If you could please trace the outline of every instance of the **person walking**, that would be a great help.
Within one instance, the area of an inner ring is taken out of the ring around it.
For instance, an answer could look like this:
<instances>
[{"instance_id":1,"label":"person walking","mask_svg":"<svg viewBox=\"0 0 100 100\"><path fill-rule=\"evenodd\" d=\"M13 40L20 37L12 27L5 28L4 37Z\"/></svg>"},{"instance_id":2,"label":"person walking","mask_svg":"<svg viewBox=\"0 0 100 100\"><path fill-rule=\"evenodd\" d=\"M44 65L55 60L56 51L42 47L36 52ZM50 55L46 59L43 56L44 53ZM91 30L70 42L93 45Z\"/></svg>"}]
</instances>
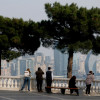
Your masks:
<instances>
[{"instance_id":1,"label":"person walking","mask_svg":"<svg viewBox=\"0 0 100 100\"><path fill-rule=\"evenodd\" d=\"M21 89L22 91L25 87L26 83L28 83L28 91L30 91L30 80L31 72L29 68L27 68L27 69L24 73L24 83Z\"/></svg>"},{"instance_id":2,"label":"person walking","mask_svg":"<svg viewBox=\"0 0 100 100\"><path fill-rule=\"evenodd\" d=\"M91 83L93 82L94 78L93 72L91 71L89 71L88 75L87 73L86 82L86 95L87 93L89 97L90 95Z\"/></svg>"},{"instance_id":3,"label":"person walking","mask_svg":"<svg viewBox=\"0 0 100 100\"><path fill-rule=\"evenodd\" d=\"M76 76L72 76L70 80L69 81L69 88L77 88L76 83ZM70 94L72 94L74 90L76 92L79 97L79 93L78 89L70 89Z\"/></svg>"},{"instance_id":4,"label":"person walking","mask_svg":"<svg viewBox=\"0 0 100 100\"><path fill-rule=\"evenodd\" d=\"M51 70L51 67L48 67L48 71L46 73L46 81L47 87L51 87L53 76L53 74ZM51 88L46 88L46 92L49 93L51 93Z\"/></svg>"},{"instance_id":5,"label":"person walking","mask_svg":"<svg viewBox=\"0 0 100 100\"><path fill-rule=\"evenodd\" d=\"M43 79L43 75L44 73L40 67L39 67L37 71L35 73L36 75L37 87L38 92L42 92L42 87Z\"/></svg>"}]
</instances>

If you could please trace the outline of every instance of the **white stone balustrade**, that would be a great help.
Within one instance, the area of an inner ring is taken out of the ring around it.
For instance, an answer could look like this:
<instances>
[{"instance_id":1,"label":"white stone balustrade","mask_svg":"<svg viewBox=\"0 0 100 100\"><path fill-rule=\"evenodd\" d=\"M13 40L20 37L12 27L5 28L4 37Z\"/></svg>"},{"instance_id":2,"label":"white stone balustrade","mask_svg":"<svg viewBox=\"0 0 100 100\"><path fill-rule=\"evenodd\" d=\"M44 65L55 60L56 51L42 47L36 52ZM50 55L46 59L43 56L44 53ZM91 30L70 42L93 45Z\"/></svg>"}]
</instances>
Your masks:
<instances>
[{"instance_id":1,"label":"white stone balustrade","mask_svg":"<svg viewBox=\"0 0 100 100\"><path fill-rule=\"evenodd\" d=\"M20 90L23 84L24 77L22 76L17 77L19 76L0 76L0 90L15 90L16 91ZM67 78L54 78L52 84L52 86L61 87L68 87L69 79ZM100 80L94 80L94 82L92 84L91 90L92 92L96 92L99 93L100 91ZM82 88L84 90L85 90L86 84L85 85L85 80L81 79L77 79L76 82L77 87ZM32 77L31 79L30 86L31 91L37 90L36 89L36 79ZM46 83L44 78L43 85L43 89L45 89ZM24 89L27 90L27 89L28 88Z\"/></svg>"}]
</instances>

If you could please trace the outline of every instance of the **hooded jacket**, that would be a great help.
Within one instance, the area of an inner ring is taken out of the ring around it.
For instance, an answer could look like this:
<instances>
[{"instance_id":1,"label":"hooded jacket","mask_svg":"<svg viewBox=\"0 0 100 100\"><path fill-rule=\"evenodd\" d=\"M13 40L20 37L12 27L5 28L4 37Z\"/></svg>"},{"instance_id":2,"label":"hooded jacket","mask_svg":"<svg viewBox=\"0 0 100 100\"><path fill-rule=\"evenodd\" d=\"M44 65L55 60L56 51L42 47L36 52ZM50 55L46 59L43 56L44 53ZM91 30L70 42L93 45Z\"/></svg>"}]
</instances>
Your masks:
<instances>
[{"instance_id":1,"label":"hooded jacket","mask_svg":"<svg viewBox=\"0 0 100 100\"><path fill-rule=\"evenodd\" d=\"M87 76L86 81L86 85L88 85L92 83L94 79L94 75L93 75L89 73Z\"/></svg>"}]
</instances>

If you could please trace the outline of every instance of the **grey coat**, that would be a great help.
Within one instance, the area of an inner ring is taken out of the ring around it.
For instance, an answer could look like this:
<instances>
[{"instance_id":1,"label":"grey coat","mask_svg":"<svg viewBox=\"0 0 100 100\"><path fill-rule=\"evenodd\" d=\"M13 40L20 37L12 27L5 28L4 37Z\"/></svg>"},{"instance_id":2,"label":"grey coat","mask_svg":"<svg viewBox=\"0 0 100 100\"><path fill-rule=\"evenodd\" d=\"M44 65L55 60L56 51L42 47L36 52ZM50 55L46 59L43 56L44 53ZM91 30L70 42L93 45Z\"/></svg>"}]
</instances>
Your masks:
<instances>
[{"instance_id":1,"label":"grey coat","mask_svg":"<svg viewBox=\"0 0 100 100\"><path fill-rule=\"evenodd\" d=\"M90 74L88 74L86 80L86 85L88 85L92 83L94 79L94 75Z\"/></svg>"}]
</instances>

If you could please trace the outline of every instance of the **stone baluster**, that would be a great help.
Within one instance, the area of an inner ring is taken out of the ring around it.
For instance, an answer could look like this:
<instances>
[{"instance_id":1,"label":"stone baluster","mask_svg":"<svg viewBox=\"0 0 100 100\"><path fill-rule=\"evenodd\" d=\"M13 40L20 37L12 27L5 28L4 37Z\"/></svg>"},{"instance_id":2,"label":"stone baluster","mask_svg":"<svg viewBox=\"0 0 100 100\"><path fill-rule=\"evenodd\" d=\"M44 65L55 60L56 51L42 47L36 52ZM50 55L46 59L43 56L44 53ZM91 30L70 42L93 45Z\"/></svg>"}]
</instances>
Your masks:
<instances>
[{"instance_id":1,"label":"stone baluster","mask_svg":"<svg viewBox=\"0 0 100 100\"><path fill-rule=\"evenodd\" d=\"M2 78L0 78L0 89L2 86Z\"/></svg>"},{"instance_id":2,"label":"stone baluster","mask_svg":"<svg viewBox=\"0 0 100 100\"><path fill-rule=\"evenodd\" d=\"M61 84L61 87L63 87L63 83L59 83Z\"/></svg>"},{"instance_id":3,"label":"stone baluster","mask_svg":"<svg viewBox=\"0 0 100 100\"><path fill-rule=\"evenodd\" d=\"M96 82L95 85L96 83L95 92L98 92L99 86L98 84L100 83Z\"/></svg>"},{"instance_id":4,"label":"stone baluster","mask_svg":"<svg viewBox=\"0 0 100 100\"><path fill-rule=\"evenodd\" d=\"M37 90L37 83L35 78L33 78L33 90Z\"/></svg>"},{"instance_id":5,"label":"stone baluster","mask_svg":"<svg viewBox=\"0 0 100 100\"><path fill-rule=\"evenodd\" d=\"M83 88L86 87L86 83L84 79L83 82Z\"/></svg>"},{"instance_id":6,"label":"stone baluster","mask_svg":"<svg viewBox=\"0 0 100 100\"><path fill-rule=\"evenodd\" d=\"M4 88L6 88L6 79L4 77Z\"/></svg>"},{"instance_id":7,"label":"stone baluster","mask_svg":"<svg viewBox=\"0 0 100 100\"><path fill-rule=\"evenodd\" d=\"M55 86L54 84L55 88L57 85L59 88L59 81L57 80L55 80Z\"/></svg>"},{"instance_id":8,"label":"stone baluster","mask_svg":"<svg viewBox=\"0 0 100 100\"><path fill-rule=\"evenodd\" d=\"M91 91L94 92L95 86L95 82L92 82L91 87Z\"/></svg>"},{"instance_id":9,"label":"stone baluster","mask_svg":"<svg viewBox=\"0 0 100 100\"><path fill-rule=\"evenodd\" d=\"M65 82L64 87L67 87L67 81L65 79L64 84Z\"/></svg>"},{"instance_id":10,"label":"stone baluster","mask_svg":"<svg viewBox=\"0 0 100 100\"><path fill-rule=\"evenodd\" d=\"M19 91L21 89L23 82L22 78L20 78L19 81Z\"/></svg>"},{"instance_id":11,"label":"stone baluster","mask_svg":"<svg viewBox=\"0 0 100 100\"><path fill-rule=\"evenodd\" d=\"M59 79L58 82L58 87L61 87L61 83Z\"/></svg>"},{"instance_id":12,"label":"stone baluster","mask_svg":"<svg viewBox=\"0 0 100 100\"><path fill-rule=\"evenodd\" d=\"M18 82L17 84L17 79L15 79L15 88L17 88Z\"/></svg>"},{"instance_id":13,"label":"stone baluster","mask_svg":"<svg viewBox=\"0 0 100 100\"><path fill-rule=\"evenodd\" d=\"M99 82L97 80L95 83L95 92L99 92Z\"/></svg>"},{"instance_id":14,"label":"stone baluster","mask_svg":"<svg viewBox=\"0 0 100 100\"><path fill-rule=\"evenodd\" d=\"M30 78L30 88L31 92L33 88L33 80L34 79Z\"/></svg>"},{"instance_id":15,"label":"stone baluster","mask_svg":"<svg viewBox=\"0 0 100 100\"><path fill-rule=\"evenodd\" d=\"M8 80L7 85L8 83L7 87L10 88L11 86L11 79L9 77Z\"/></svg>"},{"instance_id":16,"label":"stone baluster","mask_svg":"<svg viewBox=\"0 0 100 100\"><path fill-rule=\"evenodd\" d=\"M96 92L100 92L100 82L98 82L98 91Z\"/></svg>"},{"instance_id":17,"label":"stone baluster","mask_svg":"<svg viewBox=\"0 0 100 100\"><path fill-rule=\"evenodd\" d=\"M54 79L52 82L52 86L54 86Z\"/></svg>"},{"instance_id":18,"label":"stone baluster","mask_svg":"<svg viewBox=\"0 0 100 100\"><path fill-rule=\"evenodd\" d=\"M14 88L14 79L11 79L11 88Z\"/></svg>"},{"instance_id":19,"label":"stone baluster","mask_svg":"<svg viewBox=\"0 0 100 100\"><path fill-rule=\"evenodd\" d=\"M79 86L79 80L76 80L76 86L80 87Z\"/></svg>"},{"instance_id":20,"label":"stone baluster","mask_svg":"<svg viewBox=\"0 0 100 100\"><path fill-rule=\"evenodd\" d=\"M98 82L96 80L94 83L94 92L97 92L98 90Z\"/></svg>"},{"instance_id":21,"label":"stone baluster","mask_svg":"<svg viewBox=\"0 0 100 100\"><path fill-rule=\"evenodd\" d=\"M54 79L52 86L56 87L54 86L56 86L56 81Z\"/></svg>"},{"instance_id":22,"label":"stone baluster","mask_svg":"<svg viewBox=\"0 0 100 100\"><path fill-rule=\"evenodd\" d=\"M84 81L80 80L80 87L84 88L83 87L83 82Z\"/></svg>"},{"instance_id":23,"label":"stone baluster","mask_svg":"<svg viewBox=\"0 0 100 100\"><path fill-rule=\"evenodd\" d=\"M98 82L98 92L100 92L100 82Z\"/></svg>"}]
</instances>

